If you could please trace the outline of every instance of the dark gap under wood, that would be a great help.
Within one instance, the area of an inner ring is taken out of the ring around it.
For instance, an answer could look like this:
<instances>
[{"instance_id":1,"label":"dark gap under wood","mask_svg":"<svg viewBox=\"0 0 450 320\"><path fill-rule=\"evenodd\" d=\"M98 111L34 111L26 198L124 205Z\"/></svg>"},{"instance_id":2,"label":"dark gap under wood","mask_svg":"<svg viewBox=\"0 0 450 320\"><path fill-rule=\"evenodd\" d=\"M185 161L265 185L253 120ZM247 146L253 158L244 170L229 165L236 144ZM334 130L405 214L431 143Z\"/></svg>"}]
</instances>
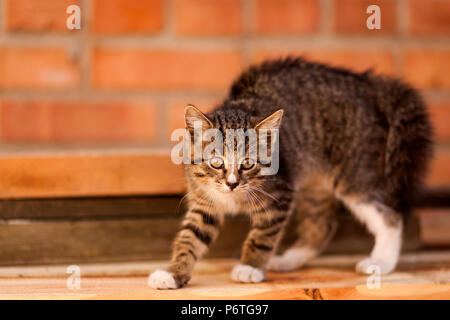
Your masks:
<instances>
[{"instance_id":1,"label":"dark gap under wood","mask_svg":"<svg viewBox=\"0 0 450 320\"><path fill-rule=\"evenodd\" d=\"M21 265L86 262L131 261L168 259L173 239L180 225L181 218L154 218L152 219L125 219L86 221L49 221L29 222L25 221L0 224L0 265ZM351 217L347 215L342 215L339 228L334 240L326 251L328 253L369 253L373 243L373 238ZM208 257L227 257L238 258L242 244L249 229L249 220L241 216L226 221L222 229L218 239L209 252ZM404 251L418 250L421 246L419 236L417 219L412 215L405 227L405 240ZM280 249L283 250L296 239L295 228L295 222L290 222Z\"/></svg>"},{"instance_id":2,"label":"dark gap under wood","mask_svg":"<svg viewBox=\"0 0 450 320\"><path fill-rule=\"evenodd\" d=\"M176 217L182 216L185 210L185 201L181 202L182 195L161 195L159 196L108 197L82 198L31 199L9 200L0 200L0 219L7 220L11 219L46 220L89 220L123 218L137 219L140 218L153 218ZM438 189L423 191L417 198L415 207L450 207L450 191Z\"/></svg>"},{"instance_id":3,"label":"dark gap under wood","mask_svg":"<svg viewBox=\"0 0 450 320\"><path fill-rule=\"evenodd\" d=\"M118 197L4 200L0 201L0 244L0 265L22 265L63 263L154 260L169 258L171 243L179 227L185 208L180 195L166 195L149 197ZM339 216L340 224L336 235L325 253L369 253L373 243L373 237L346 211ZM207 257L239 257L241 247L249 228L248 218L238 217L227 221L221 232L218 240L211 249ZM418 250L423 247L418 219L416 215L411 215L405 223L404 242L403 251ZM431 208L430 204L446 204L447 199L443 193L424 194L417 201L418 206ZM282 251L296 239L295 227L296 222L294 217L289 225L280 249ZM428 230L428 235L434 235L433 231ZM428 237L435 242L436 237Z\"/></svg>"}]
</instances>

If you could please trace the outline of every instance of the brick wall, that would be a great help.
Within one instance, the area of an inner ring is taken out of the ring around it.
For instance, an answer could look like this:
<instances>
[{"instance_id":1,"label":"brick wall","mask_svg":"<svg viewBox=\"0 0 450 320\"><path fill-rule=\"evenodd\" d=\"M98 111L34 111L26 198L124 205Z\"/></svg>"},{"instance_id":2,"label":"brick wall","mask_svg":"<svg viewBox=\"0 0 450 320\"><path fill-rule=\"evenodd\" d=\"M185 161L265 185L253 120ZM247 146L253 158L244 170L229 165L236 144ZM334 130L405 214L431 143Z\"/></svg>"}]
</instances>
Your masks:
<instances>
[{"instance_id":1,"label":"brick wall","mask_svg":"<svg viewBox=\"0 0 450 320\"><path fill-rule=\"evenodd\" d=\"M293 53L357 70L372 68L379 72L404 78L423 92L429 106L435 128L437 143L435 159L428 180L434 186L450 185L450 0L160 0L132 1L123 0L0 0L0 144L87 144L128 145L141 144L156 148L169 148L168 136L172 129L182 126L182 110L187 103L192 103L206 111L223 97L231 81L249 64L271 57ZM81 5L82 30L66 30L66 7L72 4ZM381 30L367 30L366 25L366 7L375 3L381 7Z\"/></svg>"}]
</instances>

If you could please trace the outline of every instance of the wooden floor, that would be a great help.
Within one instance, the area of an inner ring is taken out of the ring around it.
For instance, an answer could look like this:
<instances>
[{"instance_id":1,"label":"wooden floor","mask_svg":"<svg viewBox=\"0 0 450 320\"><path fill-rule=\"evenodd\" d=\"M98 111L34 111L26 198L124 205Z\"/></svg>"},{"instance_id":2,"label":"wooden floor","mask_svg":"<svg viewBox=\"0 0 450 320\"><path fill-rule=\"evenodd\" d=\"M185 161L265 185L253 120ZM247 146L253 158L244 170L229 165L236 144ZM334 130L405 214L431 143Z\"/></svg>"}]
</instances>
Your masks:
<instances>
[{"instance_id":1,"label":"wooden floor","mask_svg":"<svg viewBox=\"0 0 450 320\"><path fill-rule=\"evenodd\" d=\"M81 275L81 289L68 290L67 280L70 275L65 273L68 266L12 267L0 267L0 299L450 299L450 251L441 251L404 255L396 273L381 277L380 289L367 287L367 277L356 274L353 270L353 266L360 256L330 256L317 259L308 267L298 271L286 273L268 273L266 281L259 284L242 284L230 282L229 273L236 260L208 260L199 263L194 276L189 285L183 289L166 291L154 290L146 286L147 276L150 271L164 266L166 262L151 262L85 265L80 265Z\"/></svg>"}]
</instances>

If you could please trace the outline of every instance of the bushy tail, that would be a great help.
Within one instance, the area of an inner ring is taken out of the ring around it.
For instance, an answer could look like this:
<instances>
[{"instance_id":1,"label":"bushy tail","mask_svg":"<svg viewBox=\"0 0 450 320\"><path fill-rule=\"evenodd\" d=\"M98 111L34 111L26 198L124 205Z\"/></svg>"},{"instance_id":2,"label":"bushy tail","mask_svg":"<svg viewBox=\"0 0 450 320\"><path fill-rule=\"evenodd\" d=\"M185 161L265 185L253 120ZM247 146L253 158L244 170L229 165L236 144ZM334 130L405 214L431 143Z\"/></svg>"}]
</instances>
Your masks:
<instances>
[{"instance_id":1,"label":"bushy tail","mask_svg":"<svg viewBox=\"0 0 450 320\"><path fill-rule=\"evenodd\" d=\"M396 198L397 209L407 213L410 210L412 199L421 183L432 154L432 131L426 108L422 99L418 93L413 89L401 84L397 84L396 91L392 96L398 97L396 103L391 103L386 107L392 110L386 110L387 119L389 126L385 157L385 174L388 192Z\"/></svg>"}]
</instances>

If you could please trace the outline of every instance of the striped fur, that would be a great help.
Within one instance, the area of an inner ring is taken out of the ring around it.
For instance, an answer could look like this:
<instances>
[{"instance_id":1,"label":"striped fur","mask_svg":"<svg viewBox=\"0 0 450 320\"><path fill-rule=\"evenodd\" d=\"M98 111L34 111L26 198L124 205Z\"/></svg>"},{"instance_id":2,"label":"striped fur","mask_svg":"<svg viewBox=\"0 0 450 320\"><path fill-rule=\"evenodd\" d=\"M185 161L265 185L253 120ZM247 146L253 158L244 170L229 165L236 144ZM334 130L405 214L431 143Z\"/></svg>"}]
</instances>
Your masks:
<instances>
[{"instance_id":1,"label":"striped fur","mask_svg":"<svg viewBox=\"0 0 450 320\"><path fill-rule=\"evenodd\" d=\"M241 264L233 270L232 278L237 281L261 281L267 267L277 270L288 270L299 267L321 252L332 237L337 226L336 216L345 205L375 236L375 246L370 257L358 264L357 270L364 273L371 264L379 266L382 272L391 272L396 264L401 245L402 214L409 212L412 196L419 185L430 155L430 141L431 131L426 110L418 92L397 80L373 75L369 72L357 73L299 59L288 59L268 62L249 68L233 85L227 99L210 114L204 115L193 107L186 108L186 127L192 131L194 120L201 121L203 128L217 128L225 135L227 129L246 129L267 126L273 128L280 126L280 169L274 176L261 176L262 163L258 163L250 170L241 170L240 163L224 163L221 169L214 168L206 161L196 164L186 165L188 211L174 242L171 264L168 270L175 280L177 288L185 285L191 277L195 262L205 254L209 246L217 237L219 228L226 214L246 214L251 218L252 228L243 246ZM289 218L294 211L299 219L299 238L293 247L280 256L273 256ZM168 286L167 273L159 273L161 286L156 275L151 280L155 287L164 288ZM282 107L284 114L276 111Z\"/></svg>"}]
</instances>

